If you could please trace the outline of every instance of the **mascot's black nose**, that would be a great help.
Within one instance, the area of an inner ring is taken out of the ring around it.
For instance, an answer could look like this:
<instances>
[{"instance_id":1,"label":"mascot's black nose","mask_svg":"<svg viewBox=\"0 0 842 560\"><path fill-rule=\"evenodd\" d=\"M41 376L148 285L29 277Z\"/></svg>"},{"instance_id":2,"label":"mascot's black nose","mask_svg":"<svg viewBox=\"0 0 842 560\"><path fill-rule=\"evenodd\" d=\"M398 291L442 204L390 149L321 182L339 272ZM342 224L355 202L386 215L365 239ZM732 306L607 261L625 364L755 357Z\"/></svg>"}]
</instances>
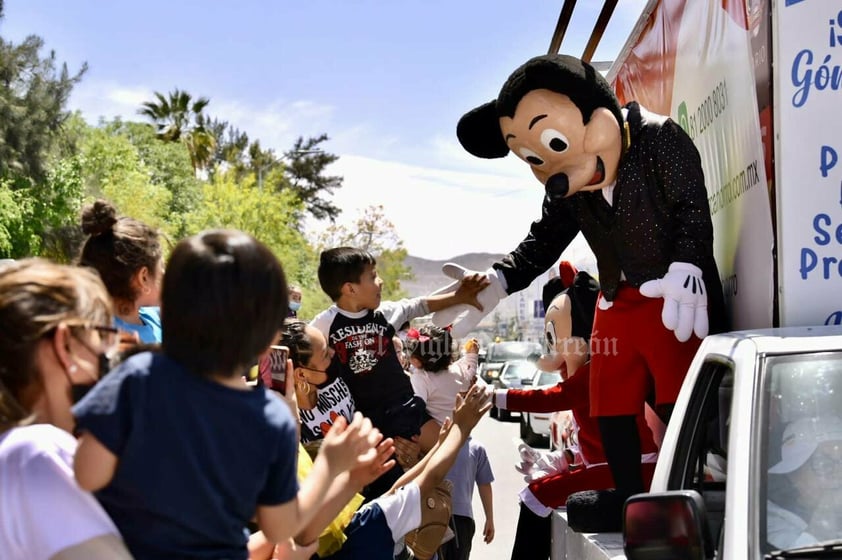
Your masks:
<instances>
[{"instance_id":1,"label":"mascot's black nose","mask_svg":"<svg viewBox=\"0 0 842 560\"><path fill-rule=\"evenodd\" d=\"M559 201L565 197L569 190L569 184L567 175L563 173L559 173L550 177L547 181L545 187L546 194L553 203Z\"/></svg>"}]
</instances>

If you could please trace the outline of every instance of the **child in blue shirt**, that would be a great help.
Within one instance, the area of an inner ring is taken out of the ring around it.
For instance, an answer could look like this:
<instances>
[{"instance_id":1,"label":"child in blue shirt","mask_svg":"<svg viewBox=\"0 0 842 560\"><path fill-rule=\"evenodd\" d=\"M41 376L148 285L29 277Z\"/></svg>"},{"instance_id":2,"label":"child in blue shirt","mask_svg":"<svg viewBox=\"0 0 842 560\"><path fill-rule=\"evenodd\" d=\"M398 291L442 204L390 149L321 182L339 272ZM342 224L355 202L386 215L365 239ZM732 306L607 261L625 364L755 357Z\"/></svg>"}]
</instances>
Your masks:
<instances>
[{"instance_id":1,"label":"child in blue shirt","mask_svg":"<svg viewBox=\"0 0 842 560\"><path fill-rule=\"evenodd\" d=\"M456 536L442 546L440 552L445 560L467 560L470 555L475 529L472 504L474 487L478 490L485 517L485 523L483 529L483 539L486 544L492 542L495 534L491 483L495 480L485 448L478 440L468 437L446 477L452 484L452 520Z\"/></svg>"},{"instance_id":2,"label":"child in blue shirt","mask_svg":"<svg viewBox=\"0 0 842 560\"><path fill-rule=\"evenodd\" d=\"M244 373L270 345L287 313L287 286L282 267L268 247L240 231L212 230L182 241L174 248L162 289L162 323L165 333L161 353L144 352L134 355L109 374L74 408L80 440L73 468L80 487L93 492L117 526L134 558L212 558L247 559L248 522L254 518L270 540L283 543L313 518L331 480L349 469L374 460L381 435L358 414L350 424L339 419L324 441L310 478L299 489L296 480L298 426L287 402L264 388L254 390L241 379Z\"/></svg>"},{"instance_id":3,"label":"child in blue shirt","mask_svg":"<svg viewBox=\"0 0 842 560\"><path fill-rule=\"evenodd\" d=\"M92 268L97 271L114 302L115 310L115 326L136 338L137 342L149 344L160 343L162 339L161 319L159 311L161 285L164 273L162 250L158 231L141 221L125 216L118 216L115 207L102 199L82 209L82 230L88 236L82 245L78 259L78 265Z\"/></svg>"}]
</instances>

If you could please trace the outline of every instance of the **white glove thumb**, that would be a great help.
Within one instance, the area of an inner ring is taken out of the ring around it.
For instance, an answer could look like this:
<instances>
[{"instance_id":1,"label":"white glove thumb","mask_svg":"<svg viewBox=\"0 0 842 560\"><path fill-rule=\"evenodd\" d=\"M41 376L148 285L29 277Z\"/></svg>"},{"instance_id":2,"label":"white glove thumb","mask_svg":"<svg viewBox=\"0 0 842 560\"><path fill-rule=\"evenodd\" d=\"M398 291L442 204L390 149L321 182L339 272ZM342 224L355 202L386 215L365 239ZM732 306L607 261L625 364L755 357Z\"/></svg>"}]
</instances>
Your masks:
<instances>
[{"instance_id":1,"label":"white glove thumb","mask_svg":"<svg viewBox=\"0 0 842 560\"><path fill-rule=\"evenodd\" d=\"M429 295L437 295L451 293L455 292L459 285L463 277L475 273L455 263L445 263L442 267L442 271L447 277L455 279L454 281L441 288L434 291ZM459 304L437 312L433 315L432 320L433 324L441 328L443 328L455 322L458 316L467 312L471 306L464 304Z\"/></svg>"},{"instance_id":2,"label":"white glove thumb","mask_svg":"<svg viewBox=\"0 0 842 560\"><path fill-rule=\"evenodd\" d=\"M701 269L689 263L673 262L663 278L648 281L642 284L639 289L642 294L648 297L663 297L662 321L666 329L673 330L677 339L681 342L687 341L694 332L701 338L706 336L708 329L707 306L707 297Z\"/></svg>"},{"instance_id":3,"label":"white glove thumb","mask_svg":"<svg viewBox=\"0 0 842 560\"><path fill-rule=\"evenodd\" d=\"M485 273L490 283L487 287L480 291L476 298L482 307L482 311L471 305L467 305L468 310L465 314L461 314L452 322L451 336L456 339L463 338L469 334L484 317L494 309L501 300L507 296L498 272L490 267Z\"/></svg>"},{"instance_id":4,"label":"white glove thumb","mask_svg":"<svg viewBox=\"0 0 842 560\"><path fill-rule=\"evenodd\" d=\"M500 300L507 295L497 271L491 268L483 273L472 271L453 263L446 263L442 268L443 272L450 277L460 274L459 282L465 275L484 274L488 277L490 284L477 294L477 300L483 308L482 312L472 305L464 304L456 305L434 313L431 320L436 326L443 327L452 324L451 335L454 339L465 338L485 316L496 307Z\"/></svg>"}]
</instances>

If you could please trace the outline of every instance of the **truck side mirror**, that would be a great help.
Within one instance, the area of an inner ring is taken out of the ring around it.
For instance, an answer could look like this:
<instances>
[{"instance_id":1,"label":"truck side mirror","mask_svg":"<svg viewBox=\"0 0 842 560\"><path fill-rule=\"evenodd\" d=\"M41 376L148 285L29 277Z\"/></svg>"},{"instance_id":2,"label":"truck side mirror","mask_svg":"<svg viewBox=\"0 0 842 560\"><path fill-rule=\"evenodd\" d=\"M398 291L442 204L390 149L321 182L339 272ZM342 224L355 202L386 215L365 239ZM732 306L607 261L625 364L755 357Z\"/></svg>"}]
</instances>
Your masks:
<instances>
[{"instance_id":1,"label":"truck side mirror","mask_svg":"<svg viewBox=\"0 0 842 560\"><path fill-rule=\"evenodd\" d=\"M706 510L703 499L697 491L688 490L634 495L627 500L624 507L623 526L624 552L628 560L662 560L685 559L701 560L713 558L713 545L707 522Z\"/></svg>"}]
</instances>

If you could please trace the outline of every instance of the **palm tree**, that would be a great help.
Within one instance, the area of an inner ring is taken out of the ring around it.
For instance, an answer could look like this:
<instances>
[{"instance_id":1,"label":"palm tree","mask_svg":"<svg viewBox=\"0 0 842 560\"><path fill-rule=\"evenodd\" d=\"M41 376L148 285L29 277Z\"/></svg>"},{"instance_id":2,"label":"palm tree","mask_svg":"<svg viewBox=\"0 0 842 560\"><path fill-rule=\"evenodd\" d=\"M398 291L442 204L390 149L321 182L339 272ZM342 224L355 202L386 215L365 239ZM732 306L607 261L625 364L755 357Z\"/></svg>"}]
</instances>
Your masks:
<instances>
[{"instance_id":1,"label":"palm tree","mask_svg":"<svg viewBox=\"0 0 842 560\"><path fill-rule=\"evenodd\" d=\"M215 137L206 127L207 120L203 111L209 103L209 99L205 97L200 97L194 100L190 94L177 88L165 96L158 92L154 92L157 101L148 101L143 103L139 113L150 119L155 126L157 135L162 140L172 142L183 142L188 150L193 168L196 173L206 168L213 158L215 146Z\"/></svg>"}]
</instances>

